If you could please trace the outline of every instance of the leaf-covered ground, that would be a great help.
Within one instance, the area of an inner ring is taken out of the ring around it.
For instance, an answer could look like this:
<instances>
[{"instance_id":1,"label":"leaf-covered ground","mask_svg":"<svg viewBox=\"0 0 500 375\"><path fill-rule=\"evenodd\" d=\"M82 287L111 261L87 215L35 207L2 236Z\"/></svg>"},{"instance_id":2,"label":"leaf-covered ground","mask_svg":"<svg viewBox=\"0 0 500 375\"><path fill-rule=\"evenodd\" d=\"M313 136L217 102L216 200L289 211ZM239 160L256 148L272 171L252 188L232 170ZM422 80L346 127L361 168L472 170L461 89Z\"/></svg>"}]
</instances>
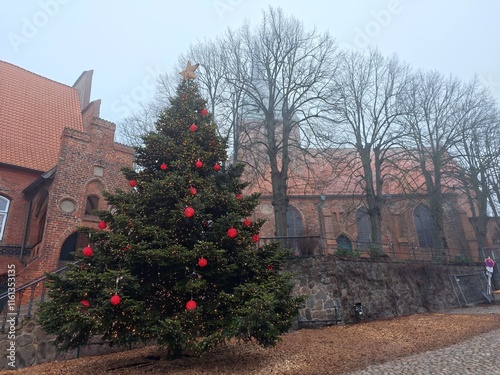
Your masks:
<instances>
[{"instance_id":1,"label":"leaf-covered ground","mask_svg":"<svg viewBox=\"0 0 500 375\"><path fill-rule=\"evenodd\" d=\"M500 328L500 305L458 310L459 314L439 313L414 315L388 320L301 330L284 335L281 341L275 348L263 349L258 346L232 343L200 358L187 357L172 361L164 359L161 351L154 347L142 348L120 353L43 364L16 371L0 372L0 374L59 374L64 375L79 374L151 374L188 375L215 374L219 375L294 374L306 375L339 374L346 374L371 364L383 362L412 354L444 347L460 342L490 330Z\"/></svg>"}]
</instances>

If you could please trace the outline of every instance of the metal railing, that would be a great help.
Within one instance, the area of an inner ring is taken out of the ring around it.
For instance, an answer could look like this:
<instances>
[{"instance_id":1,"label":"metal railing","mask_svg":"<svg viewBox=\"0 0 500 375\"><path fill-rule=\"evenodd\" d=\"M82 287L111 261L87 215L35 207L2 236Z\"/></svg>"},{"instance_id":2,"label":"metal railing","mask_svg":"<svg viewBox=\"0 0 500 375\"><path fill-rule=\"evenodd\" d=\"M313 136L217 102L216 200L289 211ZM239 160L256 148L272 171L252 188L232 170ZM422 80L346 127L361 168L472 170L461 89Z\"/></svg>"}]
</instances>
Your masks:
<instances>
[{"instance_id":1,"label":"metal railing","mask_svg":"<svg viewBox=\"0 0 500 375\"><path fill-rule=\"evenodd\" d=\"M334 238L323 238L319 236L284 236L282 237L264 237L260 238L259 245L263 245L273 242L281 242L283 247L289 248L293 250L291 257L311 257L321 255L341 255L345 258L366 258L381 259L403 261L413 261L437 263L461 263L465 264L483 262L486 257L493 255L492 258L500 260L500 247L486 249L478 252L470 251L460 248L453 248L447 247L442 249L427 247L421 247L414 243L402 244L396 244L392 242L382 244L353 242L348 247L344 246L331 246L324 245Z\"/></svg>"},{"instance_id":2,"label":"metal railing","mask_svg":"<svg viewBox=\"0 0 500 375\"><path fill-rule=\"evenodd\" d=\"M1 311L2 319L2 323L0 329L0 333L5 333L5 327L8 319L14 319L16 325L18 324L21 313L21 308L23 304L23 299L25 292L29 290L28 302L26 308L26 318L29 319L32 317L33 308L37 287L41 286L40 298L39 302L43 302L45 298L45 283L47 279L47 276L42 276L31 281L12 291L7 291L0 295L0 307L3 303L3 310ZM70 266L68 265L67 265L51 273L55 274L59 274L65 271ZM77 264L81 261L77 261L71 264ZM9 303L12 300L16 302L13 304Z\"/></svg>"}]
</instances>

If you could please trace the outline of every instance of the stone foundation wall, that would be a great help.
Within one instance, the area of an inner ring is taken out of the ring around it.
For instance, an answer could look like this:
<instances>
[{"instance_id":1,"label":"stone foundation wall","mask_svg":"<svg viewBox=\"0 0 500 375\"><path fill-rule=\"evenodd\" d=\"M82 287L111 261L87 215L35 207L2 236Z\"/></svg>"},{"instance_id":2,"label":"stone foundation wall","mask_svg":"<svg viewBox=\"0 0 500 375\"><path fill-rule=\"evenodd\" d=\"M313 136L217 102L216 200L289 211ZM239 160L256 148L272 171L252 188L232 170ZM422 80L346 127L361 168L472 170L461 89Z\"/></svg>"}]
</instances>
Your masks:
<instances>
[{"instance_id":1,"label":"stone foundation wall","mask_svg":"<svg viewBox=\"0 0 500 375\"><path fill-rule=\"evenodd\" d=\"M9 365L10 361L8 357L11 343L6 334L0 334L0 370L14 369L18 369L31 366L37 364L57 360L64 360L93 355L105 354L115 352L122 351L126 348L120 347L111 347L99 340L95 340L80 349L78 354L76 350L58 353L53 345L54 337L46 334L36 320L32 318L28 319L20 320L16 327L14 345L15 343L15 367Z\"/></svg>"},{"instance_id":2,"label":"stone foundation wall","mask_svg":"<svg viewBox=\"0 0 500 375\"><path fill-rule=\"evenodd\" d=\"M396 316L440 310L458 306L459 304L449 278L449 274L462 274L484 272L485 268L480 264L467 266L459 264L404 263L385 261L374 261L367 259L345 260L332 256L296 259L292 260L289 266L295 277L295 293L307 296L304 305L299 312L299 325L314 323L334 324L336 319L335 311L336 307L344 322L355 322L354 305L360 302L363 308L364 318L368 320L390 318Z\"/></svg>"}]
</instances>

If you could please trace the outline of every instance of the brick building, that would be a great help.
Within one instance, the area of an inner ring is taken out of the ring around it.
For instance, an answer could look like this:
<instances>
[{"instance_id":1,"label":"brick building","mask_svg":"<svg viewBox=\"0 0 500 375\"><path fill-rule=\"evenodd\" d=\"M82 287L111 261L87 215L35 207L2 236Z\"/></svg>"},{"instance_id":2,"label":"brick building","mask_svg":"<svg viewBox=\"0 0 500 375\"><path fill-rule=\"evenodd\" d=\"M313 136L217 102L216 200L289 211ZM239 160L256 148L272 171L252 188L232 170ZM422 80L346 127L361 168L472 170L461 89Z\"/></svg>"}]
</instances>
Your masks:
<instances>
[{"instance_id":1,"label":"brick building","mask_svg":"<svg viewBox=\"0 0 500 375\"><path fill-rule=\"evenodd\" d=\"M117 188L125 189L130 188L120 171L121 166L133 166L134 149L114 142L115 125L99 118L100 100L90 102L92 71L83 72L73 86L67 86L0 60L0 277L7 273L7 266L12 264L16 266L17 285L21 285L49 271L54 271L65 262L72 259L72 252L86 244L87 240L77 233L78 226L97 227L98 220L93 214L93 209L106 209L107 205L102 195L103 190L113 191Z\"/></svg>"},{"instance_id":2,"label":"brick building","mask_svg":"<svg viewBox=\"0 0 500 375\"><path fill-rule=\"evenodd\" d=\"M290 164L287 182L289 203L287 215L288 245L295 249L295 255L320 254L332 254L339 250L355 250L367 257L374 245L371 241L371 223L367 211L362 178L362 167L355 150L345 149L317 152L311 149L306 153L298 147L291 147L290 152ZM424 185L424 179L414 159L405 158L400 150L394 150L386 156L389 160L382 172L384 176L382 219L382 244L378 244L381 251L392 258L427 260L439 253L433 243L431 214ZM251 182L245 193L257 192L261 194L260 203L253 217L267 220L260 234L263 242L275 238L270 171L264 146L266 142L265 133L255 120L245 125L245 132L242 132L239 159L249 165L259 164L255 174L255 168L246 168L246 179ZM451 260L481 259L483 255L478 247L471 221L471 210L466 198L461 192L459 181L443 177L443 197L445 249L445 256ZM491 218L488 224L487 245L493 248L500 245L499 222ZM245 144L256 144L255 139L260 140L261 151L255 152L245 148ZM297 146L301 143L292 136L292 142Z\"/></svg>"}]
</instances>

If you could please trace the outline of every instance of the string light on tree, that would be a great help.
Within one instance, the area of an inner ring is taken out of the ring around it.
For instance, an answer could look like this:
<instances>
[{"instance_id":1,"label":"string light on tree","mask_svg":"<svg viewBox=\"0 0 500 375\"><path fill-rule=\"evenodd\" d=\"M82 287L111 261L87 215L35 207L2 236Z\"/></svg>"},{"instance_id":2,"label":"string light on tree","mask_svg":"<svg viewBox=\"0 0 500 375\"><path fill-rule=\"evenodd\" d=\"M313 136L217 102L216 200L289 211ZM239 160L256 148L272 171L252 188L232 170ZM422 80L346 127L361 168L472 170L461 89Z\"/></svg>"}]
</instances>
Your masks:
<instances>
[{"instance_id":1,"label":"string light on tree","mask_svg":"<svg viewBox=\"0 0 500 375\"><path fill-rule=\"evenodd\" d=\"M108 229L84 228L78 229L89 236L88 243L97 247L75 255L83 262L65 271L64 275L52 275L53 282L48 285L50 298L40 305L38 318L47 332L56 336L58 349L69 350L85 346L92 335L108 335L110 344L119 345L133 340L162 342L174 358L181 356L184 349L189 348L201 353L230 339L244 337L265 346L273 345L281 334L288 330L296 316L301 302L291 294L293 286L287 273L267 272L265 266L272 265L280 270L290 254L277 243L263 244L256 253L255 237L263 224L262 219L252 222L248 219L259 204L257 195L250 194L238 205L234 200L243 198L242 192L246 185L242 178L244 165L227 163L227 141L221 136L194 79L198 64L188 63L176 92L155 121L155 130L144 135L136 153L135 168L123 168L123 176L133 189L102 193L112 210L97 210L96 215ZM247 306L260 306L257 314ZM61 306L78 306L77 309L61 309ZM241 321L241 325L234 325L235 318ZM262 305L262 297L270 302ZM266 330L265 325L277 328Z\"/></svg>"}]
</instances>

